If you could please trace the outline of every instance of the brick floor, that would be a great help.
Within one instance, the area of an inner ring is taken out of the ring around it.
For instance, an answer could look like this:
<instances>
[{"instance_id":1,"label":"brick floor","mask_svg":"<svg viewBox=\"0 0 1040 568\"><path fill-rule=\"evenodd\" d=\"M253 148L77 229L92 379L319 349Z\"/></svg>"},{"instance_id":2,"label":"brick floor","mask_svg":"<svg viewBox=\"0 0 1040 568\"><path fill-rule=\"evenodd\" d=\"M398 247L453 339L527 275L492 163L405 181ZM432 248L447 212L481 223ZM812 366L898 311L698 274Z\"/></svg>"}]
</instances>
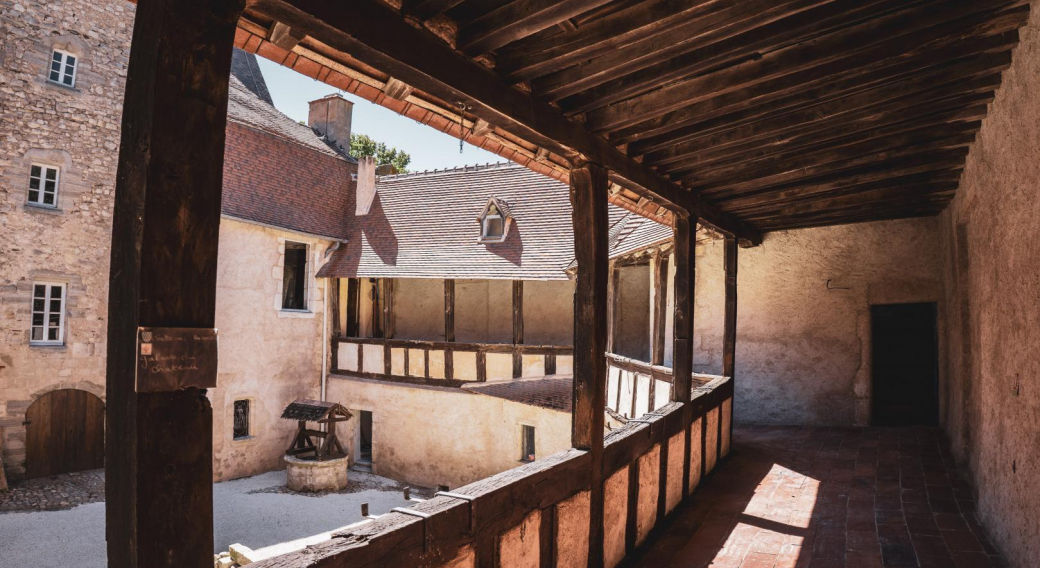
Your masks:
<instances>
[{"instance_id":1,"label":"brick floor","mask_svg":"<svg viewBox=\"0 0 1040 568\"><path fill-rule=\"evenodd\" d=\"M965 475L957 469L939 430L922 428L850 428L748 427L735 430L734 452L717 473L711 476L665 530L653 539L632 565L649 568L912 568L1004 568L1007 564L999 557L974 516L973 490Z\"/></svg>"}]
</instances>

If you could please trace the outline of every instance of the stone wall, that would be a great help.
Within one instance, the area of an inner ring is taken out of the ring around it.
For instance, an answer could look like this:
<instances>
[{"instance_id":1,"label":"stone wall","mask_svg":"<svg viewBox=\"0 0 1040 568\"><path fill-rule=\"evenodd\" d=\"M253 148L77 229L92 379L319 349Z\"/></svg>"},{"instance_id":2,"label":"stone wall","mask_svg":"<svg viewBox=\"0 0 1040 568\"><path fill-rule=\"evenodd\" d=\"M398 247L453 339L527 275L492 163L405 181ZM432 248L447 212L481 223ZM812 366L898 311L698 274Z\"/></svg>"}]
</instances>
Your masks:
<instances>
[{"instance_id":1,"label":"stone wall","mask_svg":"<svg viewBox=\"0 0 1040 568\"><path fill-rule=\"evenodd\" d=\"M942 319L942 283L937 218L919 218L770 233L762 246L739 250L735 401L736 421L750 423L830 425L868 425L870 418L871 353L870 348L870 305L938 301ZM723 241L715 241L698 248L695 324L695 372L721 373L724 303Z\"/></svg>"},{"instance_id":2,"label":"stone wall","mask_svg":"<svg viewBox=\"0 0 1040 568\"><path fill-rule=\"evenodd\" d=\"M537 458L571 448L571 417L569 413L527 405L457 389L415 386L343 377L331 377L328 387L328 400L342 404L354 412L355 418L339 426L339 437L350 445L352 456L356 457L358 423L361 409L372 412L373 425L372 458L374 473L408 483L429 487L440 485L457 487L520 465L521 449L521 424L535 426Z\"/></svg>"},{"instance_id":3,"label":"stone wall","mask_svg":"<svg viewBox=\"0 0 1040 568\"><path fill-rule=\"evenodd\" d=\"M225 218L221 220L216 303L216 323L220 342L217 387L208 392L213 407L214 477L219 480L248 476L284 467L282 457L296 430L296 422L281 419L280 414L288 404L299 398L317 399L320 395L325 280L313 276L324 259L324 252L331 242ZM286 241L308 245L307 272L307 312L281 311L282 271ZM233 438L233 413L235 400L248 400L250 404L250 435L242 439Z\"/></svg>"},{"instance_id":4,"label":"stone wall","mask_svg":"<svg viewBox=\"0 0 1040 568\"><path fill-rule=\"evenodd\" d=\"M0 239L0 433L3 438L3 462L11 479L19 479L23 473L25 431L21 424L29 404L44 393L61 388L80 388L104 397L110 231L121 118L121 105L135 5L119 0L70 0L44 3L0 0L0 135L0 224L5 238ZM68 285L64 346L29 347L32 281L59 282ZM60 167L57 208L46 209L26 204L30 163ZM46 81L52 50L61 49L79 58L74 87L61 86Z\"/></svg>"},{"instance_id":5,"label":"stone wall","mask_svg":"<svg viewBox=\"0 0 1040 568\"><path fill-rule=\"evenodd\" d=\"M1040 250L1036 238L1040 231L1040 74L1040 13L1034 8L1009 69L970 152L957 196L941 217L941 226L948 326L944 394L949 402L940 412L956 456L969 464L978 492L978 515L998 547L1014 568L1040 566L1040 494L1035 485L1040 476L1040 401L1037 378L1040 374Z\"/></svg>"}]
</instances>

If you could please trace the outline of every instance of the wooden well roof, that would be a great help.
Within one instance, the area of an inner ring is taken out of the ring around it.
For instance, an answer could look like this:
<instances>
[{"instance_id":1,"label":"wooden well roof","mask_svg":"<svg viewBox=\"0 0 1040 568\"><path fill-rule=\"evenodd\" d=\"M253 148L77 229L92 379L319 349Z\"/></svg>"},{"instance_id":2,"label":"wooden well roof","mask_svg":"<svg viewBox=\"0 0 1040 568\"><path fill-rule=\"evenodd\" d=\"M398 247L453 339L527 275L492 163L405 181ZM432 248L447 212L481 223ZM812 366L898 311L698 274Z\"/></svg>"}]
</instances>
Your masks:
<instances>
[{"instance_id":1,"label":"wooden well roof","mask_svg":"<svg viewBox=\"0 0 1040 568\"><path fill-rule=\"evenodd\" d=\"M954 195L969 147L1005 70L1030 6L1023 0L358 0L343 4L316 0L256 0L241 21L237 45L470 141L540 172L565 180L570 161L588 159L612 170L613 202L667 222L673 205L695 212L706 222L755 243L765 231L937 214Z\"/></svg>"}]
</instances>

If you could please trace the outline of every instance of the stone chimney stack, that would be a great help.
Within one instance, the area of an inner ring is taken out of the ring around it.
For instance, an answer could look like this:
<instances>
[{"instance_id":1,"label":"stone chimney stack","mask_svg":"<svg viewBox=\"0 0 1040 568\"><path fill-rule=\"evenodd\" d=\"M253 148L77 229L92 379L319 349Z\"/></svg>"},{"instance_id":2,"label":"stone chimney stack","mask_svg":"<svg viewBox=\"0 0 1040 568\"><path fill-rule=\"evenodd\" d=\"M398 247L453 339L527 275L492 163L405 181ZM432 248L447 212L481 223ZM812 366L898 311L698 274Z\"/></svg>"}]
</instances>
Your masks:
<instances>
[{"instance_id":1,"label":"stone chimney stack","mask_svg":"<svg viewBox=\"0 0 1040 568\"><path fill-rule=\"evenodd\" d=\"M352 117L352 103L338 94L332 94L309 103L308 126L325 136L326 140L342 147L345 151L349 151Z\"/></svg>"},{"instance_id":2,"label":"stone chimney stack","mask_svg":"<svg viewBox=\"0 0 1040 568\"><path fill-rule=\"evenodd\" d=\"M376 194L375 176L376 172L375 157L363 157L358 159L358 166L356 198L356 216L363 216L368 214L374 201Z\"/></svg>"}]
</instances>

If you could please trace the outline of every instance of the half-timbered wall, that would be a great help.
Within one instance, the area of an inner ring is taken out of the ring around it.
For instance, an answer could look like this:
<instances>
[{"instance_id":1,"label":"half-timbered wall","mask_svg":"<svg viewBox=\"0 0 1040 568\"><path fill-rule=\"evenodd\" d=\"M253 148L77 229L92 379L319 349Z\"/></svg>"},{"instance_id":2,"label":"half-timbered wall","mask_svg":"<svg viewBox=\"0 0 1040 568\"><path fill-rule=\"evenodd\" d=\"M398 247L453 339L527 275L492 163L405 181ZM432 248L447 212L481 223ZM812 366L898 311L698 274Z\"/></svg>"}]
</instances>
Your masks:
<instances>
[{"instance_id":1,"label":"half-timbered wall","mask_svg":"<svg viewBox=\"0 0 1040 568\"><path fill-rule=\"evenodd\" d=\"M395 337L400 338L433 341L443 341L445 333L444 304L444 282L439 279L396 279L394 285Z\"/></svg>"},{"instance_id":2,"label":"half-timbered wall","mask_svg":"<svg viewBox=\"0 0 1040 568\"><path fill-rule=\"evenodd\" d=\"M616 316L614 344L614 353L643 361L650 361L651 281L651 272L648 264L620 267L618 281L619 285Z\"/></svg>"},{"instance_id":3,"label":"half-timbered wall","mask_svg":"<svg viewBox=\"0 0 1040 568\"><path fill-rule=\"evenodd\" d=\"M455 329L456 341L480 343L512 343L513 332L512 313L512 280L457 280L455 284ZM443 298L443 291L439 296Z\"/></svg>"},{"instance_id":4,"label":"half-timbered wall","mask_svg":"<svg viewBox=\"0 0 1040 568\"><path fill-rule=\"evenodd\" d=\"M574 281L523 281L523 335L525 343L537 345L570 345L573 341L573 304Z\"/></svg>"},{"instance_id":5,"label":"half-timbered wall","mask_svg":"<svg viewBox=\"0 0 1040 568\"><path fill-rule=\"evenodd\" d=\"M1037 378L1040 373L1040 249L1036 237L1040 232L1040 75L1040 13L1033 9L1028 26L1021 31L1022 41L968 157L959 192L940 219L945 285L947 345L944 369L949 379L941 387L947 402L939 417L947 429L954 454L970 465L978 492L978 513L990 536L1013 568L1040 566L1040 495L1034 483L1040 476L1040 453L1036 452L1040 431L1040 408Z\"/></svg>"}]
</instances>

